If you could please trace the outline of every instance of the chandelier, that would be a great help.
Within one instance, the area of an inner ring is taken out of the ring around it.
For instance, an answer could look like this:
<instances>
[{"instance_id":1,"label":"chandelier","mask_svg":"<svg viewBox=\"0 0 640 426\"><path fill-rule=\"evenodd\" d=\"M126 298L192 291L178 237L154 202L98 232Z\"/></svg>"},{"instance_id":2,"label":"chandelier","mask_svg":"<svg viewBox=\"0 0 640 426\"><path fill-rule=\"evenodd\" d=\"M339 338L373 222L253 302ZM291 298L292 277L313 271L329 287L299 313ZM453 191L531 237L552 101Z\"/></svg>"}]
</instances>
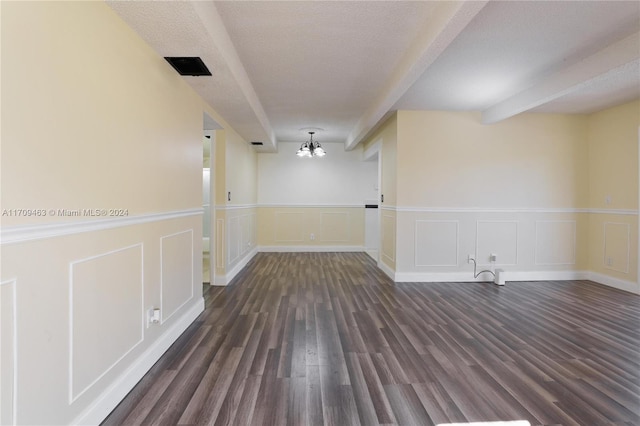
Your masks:
<instances>
[{"instance_id":1,"label":"chandelier","mask_svg":"<svg viewBox=\"0 0 640 426\"><path fill-rule=\"evenodd\" d=\"M313 141L313 135L316 133L313 131L309 131L310 136L310 140L308 142L304 142L301 146L296 155L303 158L306 157L310 158L313 157L323 157L326 153L322 147L319 142Z\"/></svg>"}]
</instances>

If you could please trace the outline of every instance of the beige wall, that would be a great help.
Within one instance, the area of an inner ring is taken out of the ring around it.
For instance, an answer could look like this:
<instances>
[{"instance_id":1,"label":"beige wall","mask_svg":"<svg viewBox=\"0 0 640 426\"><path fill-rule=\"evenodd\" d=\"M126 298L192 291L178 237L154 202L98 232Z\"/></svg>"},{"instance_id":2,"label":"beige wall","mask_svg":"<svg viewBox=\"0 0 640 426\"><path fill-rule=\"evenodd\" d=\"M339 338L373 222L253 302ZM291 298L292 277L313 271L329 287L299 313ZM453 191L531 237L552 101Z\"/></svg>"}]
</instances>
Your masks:
<instances>
[{"instance_id":1,"label":"beige wall","mask_svg":"<svg viewBox=\"0 0 640 426\"><path fill-rule=\"evenodd\" d=\"M640 101L635 101L590 115L588 121L589 173L589 207L597 211L591 214L589 220L589 270L624 282L629 286L634 285L637 292L638 266L638 153L640 117Z\"/></svg>"},{"instance_id":2,"label":"beige wall","mask_svg":"<svg viewBox=\"0 0 640 426\"><path fill-rule=\"evenodd\" d=\"M226 128L226 123L197 96L187 83L103 2L2 2L2 118L1 209L44 209L45 216L17 216L9 214L2 217L2 268L0 282L0 304L3 323L0 338L0 405L0 422L36 424L98 423L132 387L138 379L204 308L201 292L202 176L203 110ZM250 177L255 156L240 149L231 158L243 157L249 165L240 171L249 178L247 184L235 177L230 178L245 203L255 202L255 186ZM123 209L124 216L62 216L57 209ZM146 327L148 309L161 308L161 322Z\"/></svg>"},{"instance_id":3,"label":"beige wall","mask_svg":"<svg viewBox=\"0 0 640 426\"><path fill-rule=\"evenodd\" d=\"M521 208L551 208L586 207L588 202L588 152L586 138L586 117L578 115L542 114L522 114L492 125L481 125L479 113L432 111L399 111L398 116L398 205L422 207Z\"/></svg>"},{"instance_id":4,"label":"beige wall","mask_svg":"<svg viewBox=\"0 0 640 426\"><path fill-rule=\"evenodd\" d=\"M262 250L284 250L285 248L296 251L303 250L317 250L321 249L342 250L349 248L362 251L364 246L364 207L325 207L258 207L258 242Z\"/></svg>"}]
</instances>

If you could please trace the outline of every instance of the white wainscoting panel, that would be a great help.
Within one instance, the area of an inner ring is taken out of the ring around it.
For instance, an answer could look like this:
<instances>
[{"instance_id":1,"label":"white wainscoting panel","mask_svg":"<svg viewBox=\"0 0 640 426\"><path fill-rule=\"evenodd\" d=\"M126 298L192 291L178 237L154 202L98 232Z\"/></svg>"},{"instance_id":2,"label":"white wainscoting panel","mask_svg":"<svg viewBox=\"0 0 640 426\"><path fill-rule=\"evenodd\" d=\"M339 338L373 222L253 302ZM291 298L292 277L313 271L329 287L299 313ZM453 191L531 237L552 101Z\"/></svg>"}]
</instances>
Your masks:
<instances>
[{"instance_id":1,"label":"white wainscoting panel","mask_svg":"<svg viewBox=\"0 0 640 426\"><path fill-rule=\"evenodd\" d=\"M395 263L395 239L396 235L395 222L395 216L389 215L382 213L382 224L381 229L382 233L381 237L382 245L381 250L382 256Z\"/></svg>"},{"instance_id":2,"label":"white wainscoting panel","mask_svg":"<svg viewBox=\"0 0 640 426\"><path fill-rule=\"evenodd\" d=\"M604 255L603 260L604 268L624 273L629 273L630 255L630 225L625 223L604 222Z\"/></svg>"},{"instance_id":3,"label":"white wainscoting panel","mask_svg":"<svg viewBox=\"0 0 640 426\"><path fill-rule=\"evenodd\" d=\"M192 299L194 294L193 289L194 269L193 238L194 231L192 229L161 237L161 322L164 323L170 318L183 306Z\"/></svg>"},{"instance_id":4,"label":"white wainscoting panel","mask_svg":"<svg viewBox=\"0 0 640 426\"><path fill-rule=\"evenodd\" d=\"M144 317L143 296L144 292L143 265L143 246L141 243L71 262L69 268L69 404L73 402L96 383L143 340L144 326Z\"/></svg>"},{"instance_id":5,"label":"white wainscoting panel","mask_svg":"<svg viewBox=\"0 0 640 426\"><path fill-rule=\"evenodd\" d=\"M303 233L305 228L304 223L305 217L303 212L275 212L274 242L304 242L304 235Z\"/></svg>"},{"instance_id":6,"label":"white wainscoting panel","mask_svg":"<svg viewBox=\"0 0 640 426\"><path fill-rule=\"evenodd\" d=\"M216 268L224 268L225 239L225 228L224 219L217 219L216 222Z\"/></svg>"},{"instance_id":7,"label":"white wainscoting panel","mask_svg":"<svg viewBox=\"0 0 640 426\"><path fill-rule=\"evenodd\" d=\"M348 242L351 240L350 229L350 217L348 212L321 212L320 217L320 231L319 240L323 242Z\"/></svg>"},{"instance_id":8,"label":"white wainscoting panel","mask_svg":"<svg viewBox=\"0 0 640 426\"><path fill-rule=\"evenodd\" d=\"M16 279L5 281L0 283L0 394L0 425L16 424L17 392L17 364L18 360L17 341L17 310L16 287Z\"/></svg>"},{"instance_id":9,"label":"white wainscoting panel","mask_svg":"<svg viewBox=\"0 0 640 426\"><path fill-rule=\"evenodd\" d=\"M535 222L536 241L535 242L535 265L574 265L576 262L576 220L540 220Z\"/></svg>"},{"instance_id":10,"label":"white wainscoting panel","mask_svg":"<svg viewBox=\"0 0 640 426\"><path fill-rule=\"evenodd\" d=\"M240 250L241 228L240 223L240 216L235 217L227 218L228 228L227 236L228 248L227 265L231 265L239 258L241 253Z\"/></svg>"},{"instance_id":11,"label":"white wainscoting panel","mask_svg":"<svg viewBox=\"0 0 640 426\"><path fill-rule=\"evenodd\" d=\"M459 240L458 236L459 222L451 220L415 220L415 266L458 266L458 261Z\"/></svg>"},{"instance_id":12,"label":"white wainscoting panel","mask_svg":"<svg viewBox=\"0 0 640 426\"><path fill-rule=\"evenodd\" d=\"M497 257L496 265L516 265L518 261L518 255L517 251L518 241L518 221L476 221L476 260L479 265L490 265L489 256L496 253Z\"/></svg>"}]
</instances>

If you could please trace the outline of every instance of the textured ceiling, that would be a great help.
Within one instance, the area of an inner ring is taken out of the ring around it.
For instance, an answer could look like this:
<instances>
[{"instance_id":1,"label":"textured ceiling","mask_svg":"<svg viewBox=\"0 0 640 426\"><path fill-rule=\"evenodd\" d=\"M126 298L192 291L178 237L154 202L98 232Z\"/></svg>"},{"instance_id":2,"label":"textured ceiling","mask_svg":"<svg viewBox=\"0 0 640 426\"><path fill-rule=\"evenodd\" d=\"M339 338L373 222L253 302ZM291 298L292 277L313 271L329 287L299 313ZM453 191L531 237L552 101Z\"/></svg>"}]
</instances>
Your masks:
<instances>
[{"instance_id":1,"label":"textured ceiling","mask_svg":"<svg viewBox=\"0 0 640 426\"><path fill-rule=\"evenodd\" d=\"M450 1L446 2L360 1L282 1L164 2L109 2L110 6L162 56L200 56L212 71L213 77L184 77L247 141L264 140L262 151L275 151L278 141L301 141L307 135L299 129L314 126L324 129L317 135L320 142L344 142L349 149L357 145L383 118L396 109L482 110L484 123L492 123L524 111L575 113L588 113L639 97L640 91L640 2L594 1Z\"/></svg>"}]
</instances>

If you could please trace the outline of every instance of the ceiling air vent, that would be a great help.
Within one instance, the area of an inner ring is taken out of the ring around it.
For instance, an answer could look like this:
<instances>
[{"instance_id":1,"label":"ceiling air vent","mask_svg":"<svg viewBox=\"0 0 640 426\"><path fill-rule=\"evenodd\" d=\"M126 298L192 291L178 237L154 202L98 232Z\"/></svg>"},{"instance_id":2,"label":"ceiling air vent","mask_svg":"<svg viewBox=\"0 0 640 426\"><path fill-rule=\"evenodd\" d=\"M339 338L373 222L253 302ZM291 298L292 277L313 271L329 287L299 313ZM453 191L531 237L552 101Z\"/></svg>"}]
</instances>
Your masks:
<instances>
[{"instance_id":1,"label":"ceiling air vent","mask_svg":"<svg viewBox=\"0 0 640 426\"><path fill-rule=\"evenodd\" d=\"M251 145L258 146L262 146L263 144L263 142L257 141L253 141L252 140Z\"/></svg>"},{"instance_id":2,"label":"ceiling air vent","mask_svg":"<svg viewBox=\"0 0 640 426\"><path fill-rule=\"evenodd\" d=\"M211 73L203 62L200 57L164 57L167 61L180 75L187 76L211 76Z\"/></svg>"}]
</instances>

